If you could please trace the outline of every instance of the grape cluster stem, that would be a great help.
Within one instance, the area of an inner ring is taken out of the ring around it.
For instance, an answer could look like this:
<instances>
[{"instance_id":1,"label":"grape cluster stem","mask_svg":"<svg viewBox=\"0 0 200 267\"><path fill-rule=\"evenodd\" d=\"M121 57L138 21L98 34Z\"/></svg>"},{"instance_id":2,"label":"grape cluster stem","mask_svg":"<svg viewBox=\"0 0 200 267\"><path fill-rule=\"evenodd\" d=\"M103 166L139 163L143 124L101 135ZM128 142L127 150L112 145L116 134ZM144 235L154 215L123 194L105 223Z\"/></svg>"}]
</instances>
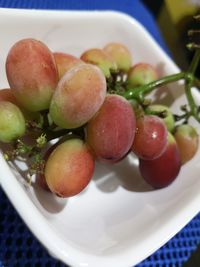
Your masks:
<instances>
[{"instance_id":1,"label":"grape cluster stem","mask_svg":"<svg viewBox=\"0 0 200 267\"><path fill-rule=\"evenodd\" d=\"M185 84L184 89L185 87L185 94L188 102L189 108L189 112L188 110L187 115L188 117L193 116L200 123L199 108L195 102L192 93L192 88L195 84L200 86L200 81L195 77L195 73L200 59L200 51L198 48L195 52L193 59L187 71L186 72L182 72L175 74L169 75L162 78L154 81L148 84L133 88L130 88L120 95L123 95L128 100L132 99L136 99L140 104L144 104L145 95L149 94L150 93L157 88L167 84L181 80L184 80Z\"/></svg>"}]
</instances>

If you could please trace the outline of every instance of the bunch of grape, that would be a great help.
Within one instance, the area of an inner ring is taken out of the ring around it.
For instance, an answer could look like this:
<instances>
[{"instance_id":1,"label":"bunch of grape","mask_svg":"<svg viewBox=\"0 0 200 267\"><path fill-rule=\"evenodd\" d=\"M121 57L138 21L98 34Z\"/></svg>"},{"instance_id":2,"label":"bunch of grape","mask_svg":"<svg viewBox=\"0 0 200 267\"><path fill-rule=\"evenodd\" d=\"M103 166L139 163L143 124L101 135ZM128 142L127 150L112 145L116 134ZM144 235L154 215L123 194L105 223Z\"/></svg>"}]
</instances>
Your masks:
<instances>
[{"instance_id":1,"label":"bunch of grape","mask_svg":"<svg viewBox=\"0 0 200 267\"><path fill-rule=\"evenodd\" d=\"M110 43L101 49L94 48L86 51L78 58L72 55L60 52L52 52L43 42L33 39L23 39L14 44L7 55L6 64L6 73L10 88L0 90L0 142L11 144L11 149L3 152L8 161L19 158L32 160L30 167L30 175L36 174L38 183L44 188L61 197L69 197L80 193L89 183L93 176L96 160L108 164L115 164L126 157L130 153L134 153L139 159L139 167L142 177L155 188L161 188L170 184L177 176L181 166L195 155L198 147L198 135L195 128L186 123L176 125L176 118L167 106L155 104L145 100L141 102L135 98L127 100L123 95L130 88L134 89L152 82L158 79L158 73L155 67L146 63L132 64L131 54L123 44L115 43ZM54 139L57 141L52 145L50 141Z\"/></svg>"}]
</instances>

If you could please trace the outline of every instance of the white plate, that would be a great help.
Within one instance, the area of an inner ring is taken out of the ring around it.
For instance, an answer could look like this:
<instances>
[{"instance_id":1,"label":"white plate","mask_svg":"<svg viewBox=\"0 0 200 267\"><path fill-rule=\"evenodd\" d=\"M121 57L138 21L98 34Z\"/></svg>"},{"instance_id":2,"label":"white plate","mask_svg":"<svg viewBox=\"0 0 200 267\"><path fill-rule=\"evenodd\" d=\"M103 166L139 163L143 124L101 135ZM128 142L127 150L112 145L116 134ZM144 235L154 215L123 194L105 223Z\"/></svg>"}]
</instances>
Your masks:
<instances>
[{"instance_id":1,"label":"white plate","mask_svg":"<svg viewBox=\"0 0 200 267\"><path fill-rule=\"evenodd\" d=\"M137 168L137 161L130 157L115 166L97 165L94 178L87 189L78 196L65 200L61 200L37 188L27 187L23 185L21 177L19 173L10 169L4 159L0 155L1 181L2 187L20 215L34 234L49 251L53 255L64 262L73 266L104 267L128 267L137 264L164 244L192 219L200 211L200 181L199 177L200 169L199 156L200 150L194 159L183 167L177 179L168 187L162 190L152 191L139 176ZM14 10L0 9L0 84L1 88L8 86L5 73L5 61L8 50L15 41L27 37L32 37L44 41L52 50L65 51L78 56L86 49L93 47L101 47L111 41L121 42L128 46L132 54L134 63L141 61L147 62L157 66L163 73L168 74L178 72L178 68L174 64L152 39L142 26L132 18L120 13L112 12L77 12L21 10ZM167 103L172 103L174 110L185 100L181 86L176 85L170 87L171 93L167 96L161 89L157 95Z\"/></svg>"}]
</instances>

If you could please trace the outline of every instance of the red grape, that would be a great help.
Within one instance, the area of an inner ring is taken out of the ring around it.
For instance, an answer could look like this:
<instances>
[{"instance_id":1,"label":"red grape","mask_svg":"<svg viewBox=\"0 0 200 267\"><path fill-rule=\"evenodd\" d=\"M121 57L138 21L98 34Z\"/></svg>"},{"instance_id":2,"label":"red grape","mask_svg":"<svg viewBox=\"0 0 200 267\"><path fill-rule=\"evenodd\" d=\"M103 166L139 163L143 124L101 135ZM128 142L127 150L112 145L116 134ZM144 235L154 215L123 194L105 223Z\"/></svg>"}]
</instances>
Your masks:
<instances>
[{"instance_id":1,"label":"red grape","mask_svg":"<svg viewBox=\"0 0 200 267\"><path fill-rule=\"evenodd\" d=\"M139 168L142 176L149 184L155 188L162 188L168 186L177 176L180 170L181 165L180 156L179 152L178 147L174 138L169 132L168 134L168 141L167 146L165 150L160 157L157 158L152 160L148 160L140 159L139 162Z\"/></svg>"},{"instance_id":2,"label":"red grape","mask_svg":"<svg viewBox=\"0 0 200 267\"><path fill-rule=\"evenodd\" d=\"M79 65L84 64L84 62L78 58L75 57L69 54L64 53L60 52L55 52L53 53L56 63L58 69L59 79L69 70L74 67Z\"/></svg>"},{"instance_id":3,"label":"red grape","mask_svg":"<svg viewBox=\"0 0 200 267\"><path fill-rule=\"evenodd\" d=\"M107 96L102 106L98 112L89 122L86 129L86 139L88 143L92 148L97 158L102 161L114 162L118 161L125 156L130 149L132 144L135 133L135 116L132 108L129 102L124 98L120 96L112 94L114 95L107 95Z\"/></svg>"},{"instance_id":4,"label":"red grape","mask_svg":"<svg viewBox=\"0 0 200 267\"><path fill-rule=\"evenodd\" d=\"M150 115L145 115L138 118L136 123L137 127L135 136L132 147L132 151L140 158L147 159L145 160L150 160L154 159L158 157L162 154L166 147L167 143L167 131L166 127L164 123L158 116Z\"/></svg>"},{"instance_id":5,"label":"red grape","mask_svg":"<svg viewBox=\"0 0 200 267\"><path fill-rule=\"evenodd\" d=\"M106 82L105 78L103 74L99 68L93 65L89 64L84 64L75 67L70 70L63 76L59 82L57 87L53 95L50 106L50 113L51 117L56 124L61 127L69 129L79 127L83 125L92 118L102 105L106 95Z\"/></svg>"},{"instance_id":6,"label":"red grape","mask_svg":"<svg viewBox=\"0 0 200 267\"><path fill-rule=\"evenodd\" d=\"M49 106L51 97L54 90L57 84L58 80L58 74L56 64L53 55L47 46L41 42L37 40L33 39L24 39L17 42L10 50L7 56L6 64L6 68L7 78L11 88L18 102L28 110L33 111L38 111L47 109Z\"/></svg>"},{"instance_id":7,"label":"red grape","mask_svg":"<svg viewBox=\"0 0 200 267\"><path fill-rule=\"evenodd\" d=\"M91 179L94 171L94 158L92 153L88 146L81 140L77 138L73 138L66 141L56 147L50 155L46 163L45 170L45 178L48 186L51 191L61 197L70 197L75 195L79 193L87 186Z\"/></svg>"}]
</instances>

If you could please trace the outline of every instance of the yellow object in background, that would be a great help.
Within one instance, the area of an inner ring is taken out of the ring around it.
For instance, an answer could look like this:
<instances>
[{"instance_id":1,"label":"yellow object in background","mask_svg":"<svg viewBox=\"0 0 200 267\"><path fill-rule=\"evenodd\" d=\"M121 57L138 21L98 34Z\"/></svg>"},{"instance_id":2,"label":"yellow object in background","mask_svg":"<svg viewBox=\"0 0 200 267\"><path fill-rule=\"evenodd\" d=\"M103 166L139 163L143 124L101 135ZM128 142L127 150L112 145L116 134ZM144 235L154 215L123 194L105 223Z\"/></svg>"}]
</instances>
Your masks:
<instances>
[{"instance_id":1,"label":"yellow object in background","mask_svg":"<svg viewBox=\"0 0 200 267\"><path fill-rule=\"evenodd\" d=\"M192 16L197 12L198 6L198 5L200 6L200 2L199 0L195 1L191 0L165 0L166 6L171 17L173 23L176 24L186 16ZM197 4L198 2L199 4Z\"/></svg>"},{"instance_id":2,"label":"yellow object in background","mask_svg":"<svg viewBox=\"0 0 200 267\"><path fill-rule=\"evenodd\" d=\"M190 27L191 23L193 20L193 16L198 13L198 11L200 8L200 0L165 0L158 17L158 23L164 38L172 54L173 58L177 64L181 69L186 69L188 66L188 62L186 44L185 42L189 41L189 37L187 41L187 32Z\"/></svg>"}]
</instances>

